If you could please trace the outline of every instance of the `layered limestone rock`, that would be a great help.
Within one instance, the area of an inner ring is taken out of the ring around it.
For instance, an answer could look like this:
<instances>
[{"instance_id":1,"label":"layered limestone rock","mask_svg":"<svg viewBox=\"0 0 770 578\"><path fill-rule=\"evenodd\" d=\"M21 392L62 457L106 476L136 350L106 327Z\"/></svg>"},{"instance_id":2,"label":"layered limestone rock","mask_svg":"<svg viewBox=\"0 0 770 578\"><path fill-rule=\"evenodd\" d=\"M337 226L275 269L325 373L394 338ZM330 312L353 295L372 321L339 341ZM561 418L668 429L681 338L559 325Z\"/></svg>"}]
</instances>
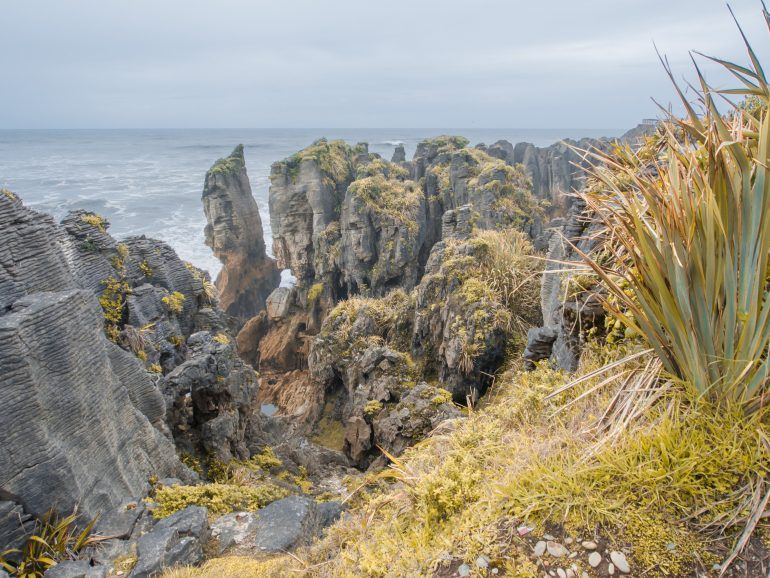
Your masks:
<instances>
[{"instance_id":1,"label":"layered limestone rock","mask_svg":"<svg viewBox=\"0 0 770 578\"><path fill-rule=\"evenodd\" d=\"M278 284L280 276L274 261L267 256L260 214L252 193L245 165L242 145L238 145L230 156L217 161L206 174L202 199L208 224L205 229L205 241L224 265L215 282L220 294L220 306L230 315L244 322L264 309L266 298Z\"/></svg>"},{"instance_id":2,"label":"layered limestone rock","mask_svg":"<svg viewBox=\"0 0 770 578\"><path fill-rule=\"evenodd\" d=\"M529 330L527 347L523 358L533 362L549 358L555 366L568 371L577 370L584 335L594 327L604 327L605 312L600 295L595 290L597 283L593 277L570 272L566 263L574 262L577 267L582 260L575 248L588 255L599 242L600 227L585 210L585 205L580 199L576 199L565 221L559 222L546 232L548 247L546 266L541 283L541 305L543 316L543 326Z\"/></svg>"},{"instance_id":3,"label":"layered limestone rock","mask_svg":"<svg viewBox=\"0 0 770 578\"><path fill-rule=\"evenodd\" d=\"M342 142L322 140L272 167L270 201L275 253L280 267L290 269L297 279L296 287L276 289L267 301L267 310L250 320L238 336L238 351L261 371L262 381L259 396L261 402L277 404L282 414L299 417L312 423L319 415L324 392L313 384L306 365L313 337L318 334L329 310L339 301L355 296L380 297L399 287L409 291L422 283L432 249L442 237L445 216L465 229L461 236L468 237L472 224L481 229L517 228L534 235L539 232L543 211L529 192L529 181L521 167L513 167L479 149L470 149L462 137L440 137L420 143L412 162L391 163L367 152L366 144L351 147ZM457 378L460 356L434 332L443 332L432 327L430 339L446 353L444 370L432 364L460 401L469 393L467 384L489 365L482 360L477 370L466 360L467 376ZM463 307L459 300L453 307Z\"/></svg>"},{"instance_id":4,"label":"layered limestone rock","mask_svg":"<svg viewBox=\"0 0 770 578\"><path fill-rule=\"evenodd\" d=\"M149 475L174 476L190 479L191 474L177 458L164 421L163 399L140 361L105 338L104 317L95 291L100 289L98 277L114 270L102 252L118 252L117 245L105 236L106 222L90 213L72 214L66 226L57 226L51 218L26 208L15 195L5 190L0 195L0 387L4 410L0 415L0 486L5 504L3 514L24 521L24 512L39 515L52 508L68 513L77 504L82 513L93 516L104 508L115 506L122 497L141 495L147 488ZM1 521L0 549L19 537L12 521ZM79 229L82 222L84 234L70 234L68 230Z\"/></svg>"}]
</instances>

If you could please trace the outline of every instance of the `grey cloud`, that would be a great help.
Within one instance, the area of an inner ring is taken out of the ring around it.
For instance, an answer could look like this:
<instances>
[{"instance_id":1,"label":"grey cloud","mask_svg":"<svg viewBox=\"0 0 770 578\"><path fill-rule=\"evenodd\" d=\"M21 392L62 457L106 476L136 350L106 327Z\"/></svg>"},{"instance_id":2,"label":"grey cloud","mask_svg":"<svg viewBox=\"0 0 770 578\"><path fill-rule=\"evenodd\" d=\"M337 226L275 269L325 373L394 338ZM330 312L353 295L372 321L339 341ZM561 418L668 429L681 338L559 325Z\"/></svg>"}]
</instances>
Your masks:
<instances>
[{"instance_id":1,"label":"grey cloud","mask_svg":"<svg viewBox=\"0 0 770 578\"><path fill-rule=\"evenodd\" d=\"M344 127L367 126L394 127L624 127L656 112L650 96L667 103L673 95L653 50L653 40L668 55L678 75L689 73L688 50L695 49L732 58L743 58L739 36L721 0L556 0L536 2L513 0L394 0L378 3L359 0L197 0L71 0L1 0L0 11L4 31L0 38L0 68L4 84L0 94L0 127ZM757 0L734 1L735 10L761 52L769 47ZM715 83L727 83L725 75L712 71Z\"/></svg>"}]
</instances>

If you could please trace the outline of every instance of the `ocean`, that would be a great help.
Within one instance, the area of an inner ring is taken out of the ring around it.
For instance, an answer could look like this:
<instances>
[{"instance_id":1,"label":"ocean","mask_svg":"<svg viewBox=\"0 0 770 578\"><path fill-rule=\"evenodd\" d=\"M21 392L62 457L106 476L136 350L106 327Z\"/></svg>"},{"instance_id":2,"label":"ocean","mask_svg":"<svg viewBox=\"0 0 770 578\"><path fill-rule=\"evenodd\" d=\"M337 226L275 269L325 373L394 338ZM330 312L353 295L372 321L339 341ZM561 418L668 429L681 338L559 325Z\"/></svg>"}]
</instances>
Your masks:
<instances>
[{"instance_id":1,"label":"ocean","mask_svg":"<svg viewBox=\"0 0 770 578\"><path fill-rule=\"evenodd\" d=\"M50 213L58 220L71 210L80 208L100 213L110 221L110 234L119 239L132 235L144 235L166 241L186 260L216 276L221 266L204 242L203 230L206 223L201 201L205 172L217 159L228 155L237 144L244 143L247 168L253 193L261 211L268 251L271 245L268 199L270 166L322 137L345 140L350 143L369 142L369 151L379 153L389 160L396 145L403 142L409 159L421 139L444 134L464 135L474 144L481 142L490 144L502 138L514 143L525 141L544 147L565 138L619 136L623 129L319 129L167 129L139 130L0 130L0 186L18 194L27 206Z\"/></svg>"}]
</instances>

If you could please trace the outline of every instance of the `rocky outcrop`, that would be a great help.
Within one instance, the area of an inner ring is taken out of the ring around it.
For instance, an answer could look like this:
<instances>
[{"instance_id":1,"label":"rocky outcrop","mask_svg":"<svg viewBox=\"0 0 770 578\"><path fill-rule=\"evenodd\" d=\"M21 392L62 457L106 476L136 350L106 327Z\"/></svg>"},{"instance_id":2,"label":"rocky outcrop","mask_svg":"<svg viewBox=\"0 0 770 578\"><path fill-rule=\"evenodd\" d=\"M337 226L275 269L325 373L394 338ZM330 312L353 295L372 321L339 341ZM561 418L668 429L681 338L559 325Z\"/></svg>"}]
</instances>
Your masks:
<instances>
[{"instance_id":1,"label":"rocky outcrop","mask_svg":"<svg viewBox=\"0 0 770 578\"><path fill-rule=\"evenodd\" d=\"M242 145L238 145L230 156L217 161L206 174L202 199L208 224L205 230L205 241L223 265L215 283L220 292L220 306L228 314L245 322L264 308L266 298L278 284L280 276L274 261L267 256L260 214L252 193L245 165Z\"/></svg>"},{"instance_id":2,"label":"rocky outcrop","mask_svg":"<svg viewBox=\"0 0 770 578\"><path fill-rule=\"evenodd\" d=\"M546 232L548 247L546 266L541 283L541 305L543 316L543 326L529 330L524 358L531 362L548 359L557 367L570 371L576 371L585 334L595 327L603 328L605 312L600 295L597 291L598 281L595 277L570 271L566 263L573 262L578 265L582 260L575 248L588 255L599 242L600 226L586 212L584 203L578 198L571 208L566 221Z\"/></svg>"},{"instance_id":3,"label":"rocky outcrop","mask_svg":"<svg viewBox=\"0 0 770 578\"><path fill-rule=\"evenodd\" d=\"M142 494L148 487L148 478L151 474L190 478L192 474L178 461L171 441L166 435L162 397L140 362L104 337L104 316L95 292L98 276L114 270L102 251L111 252L117 245L105 236L105 223L86 213L71 216L69 223L77 220L93 230L91 235L69 234L69 225L57 226L51 218L26 208L16 196L5 191L0 196L0 382L4 410L0 416L0 487L24 520L24 512L39 515L52 508L68 513L77 505L83 514L93 516L102 510L116 505L125 496ZM13 532L0 536L0 547L16 541Z\"/></svg>"}]
</instances>

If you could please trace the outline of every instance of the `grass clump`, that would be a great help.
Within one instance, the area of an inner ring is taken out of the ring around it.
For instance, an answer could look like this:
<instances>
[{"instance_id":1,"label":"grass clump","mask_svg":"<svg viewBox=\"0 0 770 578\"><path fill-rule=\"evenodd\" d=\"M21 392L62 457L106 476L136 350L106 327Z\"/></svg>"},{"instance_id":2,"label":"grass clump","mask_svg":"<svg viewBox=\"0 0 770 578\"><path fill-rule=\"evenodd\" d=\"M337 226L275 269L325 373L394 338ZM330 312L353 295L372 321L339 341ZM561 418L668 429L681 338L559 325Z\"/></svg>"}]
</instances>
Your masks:
<instances>
[{"instance_id":1,"label":"grass clump","mask_svg":"<svg viewBox=\"0 0 770 578\"><path fill-rule=\"evenodd\" d=\"M353 167L352 160L354 153L353 149L342 140L329 141L323 138L316 141L310 146L288 158L283 163L292 182L296 181L301 163L307 160L314 160L324 175L325 182L332 188L337 188L350 182L353 177Z\"/></svg>"},{"instance_id":2,"label":"grass clump","mask_svg":"<svg viewBox=\"0 0 770 578\"><path fill-rule=\"evenodd\" d=\"M368 400L364 407L364 414L368 417L372 417L378 414L384 407L382 402L378 400Z\"/></svg>"},{"instance_id":3,"label":"grass clump","mask_svg":"<svg viewBox=\"0 0 770 578\"><path fill-rule=\"evenodd\" d=\"M167 295L160 299L168 312L174 315L178 315L182 313L186 298L184 294L178 291L175 291Z\"/></svg>"},{"instance_id":4,"label":"grass clump","mask_svg":"<svg viewBox=\"0 0 770 578\"><path fill-rule=\"evenodd\" d=\"M231 342L230 338L224 333L219 332L211 339L215 342L222 345L229 345Z\"/></svg>"},{"instance_id":5,"label":"grass clump","mask_svg":"<svg viewBox=\"0 0 770 578\"><path fill-rule=\"evenodd\" d=\"M101 282L104 287L98 301L102 307L105 326L105 331L109 339L116 342L124 319L126 296L131 293L130 287L124 279L111 276Z\"/></svg>"},{"instance_id":6,"label":"grass clump","mask_svg":"<svg viewBox=\"0 0 770 578\"><path fill-rule=\"evenodd\" d=\"M418 227L416 219L422 197L422 192L420 188L415 182L390 179L378 174L374 176L358 179L351 184L348 191L352 196L359 199L378 216L406 227L410 234L416 234Z\"/></svg>"},{"instance_id":7,"label":"grass clump","mask_svg":"<svg viewBox=\"0 0 770 578\"><path fill-rule=\"evenodd\" d=\"M308 304L312 304L316 302L320 298L323 293L324 289L324 284L321 282L312 285L309 290L307 296L307 300Z\"/></svg>"},{"instance_id":8,"label":"grass clump","mask_svg":"<svg viewBox=\"0 0 770 578\"><path fill-rule=\"evenodd\" d=\"M276 500L285 497L289 494L288 490L267 482L257 486L245 486L233 484L212 483L195 486L183 486L179 485L159 488L154 497L155 506L151 512L156 519L164 518L191 505L206 507L212 516L222 515L234 511L255 511Z\"/></svg>"},{"instance_id":9,"label":"grass clump","mask_svg":"<svg viewBox=\"0 0 770 578\"><path fill-rule=\"evenodd\" d=\"M95 213L89 212L81 215L80 218L81 222L83 222L96 228L102 233L106 232L107 220L103 217Z\"/></svg>"},{"instance_id":10,"label":"grass clump","mask_svg":"<svg viewBox=\"0 0 770 578\"><path fill-rule=\"evenodd\" d=\"M139 268L141 272L147 279L151 279L153 276L153 271L146 259L140 262Z\"/></svg>"}]
</instances>

